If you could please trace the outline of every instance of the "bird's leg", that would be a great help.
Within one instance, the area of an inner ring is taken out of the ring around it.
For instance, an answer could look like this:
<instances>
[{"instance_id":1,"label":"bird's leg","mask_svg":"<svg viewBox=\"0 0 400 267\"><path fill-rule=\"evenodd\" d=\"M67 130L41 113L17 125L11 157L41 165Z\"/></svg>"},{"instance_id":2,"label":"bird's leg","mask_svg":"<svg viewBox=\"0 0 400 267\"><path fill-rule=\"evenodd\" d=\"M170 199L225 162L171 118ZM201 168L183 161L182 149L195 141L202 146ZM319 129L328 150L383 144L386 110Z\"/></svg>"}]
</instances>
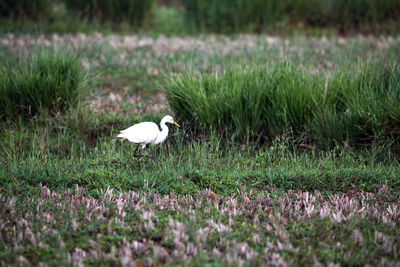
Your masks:
<instances>
[{"instance_id":1,"label":"bird's leg","mask_svg":"<svg viewBox=\"0 0 400 267\"><path fill-rule=\"evenodd\" d=\"M143 156L138 154L137 153L137 152L139 148L140 144L138 144L136 148L136 150L134 150L133 156L139 158Z\"/></svg>"},{"instance_id":2,"label":"bird's leg","mask_svg":"<svg viewBox=\"0 0 400 267\"><path fill-rule=\"evenodd\" d=\"M155 153L154 151L155 157L159 157L161 153L160 154L161 146L159 146L155 148Z\"/></svg>"},{"instance_id":3,"label":"bird's leg","mask_svg":"<svg viewBox=\"0 0 400 267\"><path fill-rule=\"evenodd\" d=\"M155 159L154 157L149 155L137 154L137 152L139 148L140 144L139 143L135 151L134 152L133 156L137 158L138 161L140 159L138 158L144 157L148 157L154 159Z\"/></svg>"},{"instance_id":4,"label":"bird's leg","mask_svg":"<svg viewBox=\"0 0 400 267\"><path fill-rule=\"evenodd\" d=\"M139 161L139 160L141 156L142 155L138 155L137 152L139 148L140 144L139 143L134 151L133 156L134 157L138 158L137 159L137 163L139 167L140 169L141 167Z\"/></svg>"},{"instance_id":5,"label":"bird's leg","mask_svg":"<svg viewBox=\"0 0 400 267\"><path fill-rule=\"evenodd\" d=\"M159 146L155 148L154 156L149 156L151 155L147 156L154 160L157 160L158 162L158 158L161 154L161 150L162 148L163 147Z\"/></svg>"},{"instance_id":6,"label":"bird's leg","mask_svg":"<svg viewBox=\"0 0 400 267\"><path fill-rule=\"evenodd\" d=\"M166 147L166 155L169 155L169 145L164 146Z\"/></svg>"},{"instance_id":7,"label":"bird's leg","mask_svg":"<svg viewBox=\"0 0 400 267\"><path fill-rule=\"evenodd\" d=\"M137 163L140 170L141 168L141 166L139 161L140 157L137 157Z\"/></svg>"}]
</instances>

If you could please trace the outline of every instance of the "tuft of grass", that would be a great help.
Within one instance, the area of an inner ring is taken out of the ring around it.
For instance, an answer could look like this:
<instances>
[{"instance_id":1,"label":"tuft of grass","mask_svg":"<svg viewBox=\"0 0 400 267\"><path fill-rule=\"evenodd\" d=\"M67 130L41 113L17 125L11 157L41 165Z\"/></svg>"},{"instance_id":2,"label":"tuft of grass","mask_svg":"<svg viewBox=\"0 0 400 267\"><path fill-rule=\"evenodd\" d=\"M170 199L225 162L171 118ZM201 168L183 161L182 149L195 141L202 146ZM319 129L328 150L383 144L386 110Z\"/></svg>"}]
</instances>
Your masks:
<instances>
[{"instance_id":1,"label":"tuft of grass","mask_svg":"<svg viewBox=\"0 0 400 267\"><path fill-rule=\"evenodd\" d=\"M184 120L195 126L198 125L201 130L215 130L228 139L236 137L240 141L251 141L257 144L266 140L271 140L280 135L291 135L296 142L311 144L324 148L342 145L358 146L374 142L383 142L396 143L396 136L400 130L398 106L398 100L400 96L400 68L380 64L364 66L358 73L350 74L338 72L329 77L315 75L285 63L272 67L254 65L247 67L233 67L225 71L221 75L189 73L171 75L165 89L171 108Z\"/></svg>"},{"instance_id":2,"label":"tuft of grass","mask_svg":"<svg viewBox=\"0 0 400 267\"><path fill-rule=\"evenodd\" d=\"M0 68L0 119L30 118L43 111L53 114L63 111L71 107L76 107L84 95L86 86L86 76L77 57L63 50L58 51L44 50L34 51L29 55L27 59L12 60Z\"/></svg>"}]
</instances>

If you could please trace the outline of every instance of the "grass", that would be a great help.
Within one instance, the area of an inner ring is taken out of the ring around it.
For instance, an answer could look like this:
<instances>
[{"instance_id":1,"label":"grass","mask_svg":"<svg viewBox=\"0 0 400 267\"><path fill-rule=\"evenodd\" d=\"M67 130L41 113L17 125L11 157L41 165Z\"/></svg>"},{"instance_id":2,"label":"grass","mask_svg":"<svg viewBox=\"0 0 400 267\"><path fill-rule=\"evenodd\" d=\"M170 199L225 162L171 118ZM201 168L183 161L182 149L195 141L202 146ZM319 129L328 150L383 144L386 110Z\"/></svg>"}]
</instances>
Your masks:
<instances>
[{"instance_id":1,"label":"grass","mask_svg":"<svg viewBox=\"0 0 400 267\"><path fill-rule=\"evenodd\" d=\"M347 144L351 146L359 146L374 142L397 144L395 139L400 129L400 115L398 107L398 100L400 96L400 72L398 68L381 64L361 67L358 73L350 75L341 72L331 74L331 77L323 77L309 74L290 64L280 64L273 68L256 65L248 67L239 66L229 69L221 74L203 74L189 73L171 76L165 90L171 107L182 119L207 131L214 129L227 138L237 135L237 140L248 140L259 143L291 131L294 140L306 140L307 145L315 145L323 148Z\"/></svg>"},{"instance_id":2,"label":"grass","mask_svg":"<svg viewBox=\"0 0 400 267\"><path fill-rule=\"evenodd\" d=\"M91 71L98 76L93 81L97 84L91 87L96 90L96 95L107 95L110 91L126 96L139 93L161 91L161 85L165 85L165 76L170 70L177 73L185 72L191 68L203 73L221 72L228 67L240 62L244 64L275 65L279 62L286 61L294 65L300 65L308 72L316 74L328 74L332 72L352 73L358 71L358 66L379 61L384 57L389 65L396 63L400 54L398 38L390 37L369 38L359 37L338 38L334 36L306 38L300 35L290 38L261 35L257 36L243 35L232 37L204 36L197 38L187 37L179 38L151 37L147 35L130 35L122 37L116 34L104 35L99 34L85 35L29 35L7 34L2 37L0 45L2 60L8 61L11 54L7 51L24 51L28 54L32 46L46 44L52 47L67 46L67 51L79 57L82 61L82 65L89 66Z\"/></svg>"},{"instance_id":3,"label":"grass","mask_svg":"<svg viewBox=\"0 0 400 267\"><path fill-rule=\"evenodd\" d=\"M333 195L328 199L322 197L317 190L314 194L292 191L275 197L270 190L257 194L240 191L227 197L222 197L209 190L201 191L193 196L178 197L174 194L162 196L156 193L140 194L132 192L114 195L112 190L101 191L96 199L86 197L82 187L76 187L72 193L58 194L43 186L35 197L18 199L2 196L0 210L3 223L0 260L4 264L28 263L37 264L41 262L63 264L124 264L132 261L138 264L179 264L193 266L205 264L235 265L242 264L250 266L269 264L283 264L306 265L318 262L322 264L336 263L344 265L359 265L367 262L378 265L395 265L398 260L396 248L400 240L397 225L399 217L398 210L385 210L386 205L379 204L381 195L367 195L359 191L359 201L352 197ZM267 200L275 204L271 206L259 205L257 200Z\"/></svg>"},{"instance_id":4,"label":"grass","mask_svg":"<svg viewBox=\"0 0 400 267\"><path fill-rule=\"evenodd\" d=\"M36 115L40 112L47 112L53 114L61 112L69 108L76 107L83 98L85 91L85 77L78 58L68 53L61 51L55 52L44 50L34 51L28 58L12 60L1 68L0 73L0 119L4 120L7 119L30 118Z\"/></svg>"},{"instance_id":5,"label":"grass","mask_svg":"<svg viewBox=\"0 0 400 267\"><path fill-rule=\"evenodd\" d=\"M33 54L31 44L41 44L56 48L63 47L64 51L78 57L88 76L96 79L86 83L90 91L84 100L56 115L40 112L28 120L8 119L0 122L0 265L47 264L78 265L123 265L127 263L177 265L251 265L280 264L303 265L337 263L343 265L394 265L399 262L398 247L400 168L396 152L390 144L374 142L368 146L336 145L330 149L320 150L303 142L293 146L295 130L256 145L238 137L222 138L216 128L193 135L191 122L176 114L167 106L161 106L165 100L159 90L170 82L164 74L170 71L180 74L186 73L188 65L199 70L202 74L191 78L200 84L200 77L221 77L230 70L233 77L246 77L240 68L227 70L235 62L251 63L281 71L282 77L292 75L301 86L302 74L311 82L324 87L326 77L331 75L327 97L333 107L338 97L333 88L351 88L346 104L369 109L379 114L381 107L374 102L382 92L371 88L395 88L393 72L357 70L360 65L385 61L388 71L399 54L396 38L363 39L311 38L295 37L289 40L264 36L177 38L152 38L148 36L71 36L37 37L8 35L0 39L0 58L11 65L15 55ZM172 114L182 128L171 128L169 137L161 147L147 147L144 152L158 155L158 160L141 160L140 165L132 157L134 145L114 139L118 131L140 121L158 121L167 113ZM393 120L396 109L389 109L390 94L381 99ZM297 69L280 65L282 55L287 61L303 66ZM261 77L272 74L263 72L264 68L253 67ZM366 76L346 77L345 72L359 73ZM225 80L239 86L243 79ZM368 98L368 106L361 102ZM154 98L155 91L161 98ZM361 92L359 88L370 88Z\"/></svg>"},{"instance_id":6,"label":"grass","mask_svg":"<svg viewBox=\"0 0 400 267\"><path fill-rule=\"evenodd\" d=\"M234 164L226 164L234 155L221 159L216 159L211 166L204 163L204 158L216 156L211 153L204 153L192 158L187 150L180 158L172 160L178 156L175 154L168 157L163 156L164 165L147 163L147 168L141 171L135 165L131 158L132 148L120 156L115 156L115 153L106 155L99 159L99 155L81 159L59 160L46 153L31 156L27 159L7 163L3 162L6 166L3 170L2 181L2 186L11 185L10 189L23 187L27 189L36 187L40 184L46 185L53 189L65 190L77 183L94 190L109 186L123 190L147 190L145 182L149 183L151 188L163 193L174 191L184 194L196 192L201 189L210 188L218 193L231 194L238 187L246 185L251 188L278 185L283 189L295 189L314 190L318 188L325 191L348 191L354 183L358 188L374 190L386 181L398 190L397 171L397 165L385 166L374 168L362 165L354 167L360 163L352 158L353 165L342 164L337 166L332 161L320 166L326 159L322 159L311 162L307 156L299 160L291 161L289 156L275 162L271 162L258 158L248 158L243 155L241 160L236 160ZM187 167L175 167L171 170L168 166L179 166L183 162L188 162ZM221 170L218 166L224 163L224 167ZM251 161L251 168L245 168ZM43 161L48 163L43 167ZM340 170L333 169L340 166ZM160 171L153 171L157 167ZM292 162L299 164L293 166Z\"/></svg>"},{"instance_id":7,"label":"grass","mask_svg":"<svg viewBox=\"0 0 400 267\"><path fill-rule=\"evenodd\" d=\"M353 152L339 147L335 150L326 152L307 152L293 151L290 140L277 140L269 147L262 148L254 152L252 148L244 149L237 143L223 142L214 136L203 137L197 142L191 142L187 132L175 131L166 145L159 151L149 148L148 153L160 153L158 161L149 160L138 164L132 157L134 146L128 143L114 142L118 130L146 118L138 117L131 121L120 121L112 117L99 119L94 115L87 114L81 117L60 119L44 126L42 122L31 126L29 132L25 125L4 127L1 138L2 152L1 164L5 167L0 172L0 186L7 192L20 192L20 188L32 193L42 184L60 193L71 188L76 184L86 187L87 192L95 195L99 189L114 188L121 191L132 190L139 192L148 192L153 190L165 195L172 192L183 195L195 193L208 188L221 195L230 195L243 186L249 189L260 190L276 186L280 190L300 190L311 191L318 190L325 194L333 192L346 192L354 187L369 192L375 192L385 184L395 192L399 189L399 166L393 154L388 149L376 147L374 154L369 150ZM146 117L157 122L160 117Z\"/></svg>"}]
</instances>

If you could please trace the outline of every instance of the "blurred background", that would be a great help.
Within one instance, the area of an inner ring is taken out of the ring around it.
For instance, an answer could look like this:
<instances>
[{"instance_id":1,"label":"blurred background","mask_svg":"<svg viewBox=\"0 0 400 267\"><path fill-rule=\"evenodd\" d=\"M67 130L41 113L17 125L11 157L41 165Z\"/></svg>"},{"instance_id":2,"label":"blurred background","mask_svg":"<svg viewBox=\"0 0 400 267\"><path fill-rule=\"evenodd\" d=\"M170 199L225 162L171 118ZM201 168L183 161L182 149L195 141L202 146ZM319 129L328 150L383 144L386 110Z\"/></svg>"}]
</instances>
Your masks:
<instances>
[{"instance_id":1,"label":"blurred background","mask_svg":"<svg viewBox=\"0 0 400 267\"><path fill-rule=\"evenodd\" d=\"M172 35L207 33L277 33L282 34L300 31L309 33L332 32L343 34L358 33L380 33L390 34L397 33L400 28L400 0L287 0L283 1L275 0L148 0L121 0L117 1L107 0L0 0L0 32L28 32L35 31L39 33L54 32L62 33L69 32L87 32L96 31L104 33L115 31L123 33L144 31L148 33Z\"/></svg>"}]
</instances>

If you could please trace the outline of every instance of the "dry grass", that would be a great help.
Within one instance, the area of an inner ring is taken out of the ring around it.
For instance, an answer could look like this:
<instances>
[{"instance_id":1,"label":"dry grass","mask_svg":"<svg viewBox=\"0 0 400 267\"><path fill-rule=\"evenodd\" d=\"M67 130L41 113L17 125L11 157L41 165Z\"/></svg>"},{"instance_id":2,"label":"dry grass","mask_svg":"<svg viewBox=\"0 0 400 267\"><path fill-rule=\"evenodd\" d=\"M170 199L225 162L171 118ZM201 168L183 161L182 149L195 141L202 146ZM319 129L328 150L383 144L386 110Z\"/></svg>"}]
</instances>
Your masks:
<instances>
[{"instance_id":1,"label":"dry grass","mask_svg":"<svg viewBox=\"0 0 400 267\"><path fill-rule=\"evenodd\" d=\"M50 255L65 265L82 265L90 263L107 262L125 266L172 264L176 261L194 263L200 259L207 262L214 261L229 265L267 265L281 266L304 263L321 264L356 264L362 255L363 263L378 266L397 266L399 258L398 247L400 243L397 226L400 222L400 199L390 202L382 202L382 196L390 193L385 186L376 194L359 191L350 191L344 195L334 194L324 198L317 190L313 193L297 191L282 193L273 190L256 193L239 190L234 196L222 197L207 189L194 196L160 195L156 193L140 194L133 192L114 194L112 189L102 192L97 199L85 196L83 188L77 186L74 193L59 194L42 186L39 197L27 198L0 196L2 255L9 255L0 259L1 264L37 264ZM326 257L320 250L341 254L341 258ZM365 221L372 221L379 227L373 228L363 227ZM27 253L33 249L38 253ZM279 197L271 197L278 193Z\"/></svg>"},{"instance_id":2,"label":"dry grass","mask_svg":"<svg viewBox=\"0 0 400 267\"><path fill-rule=\"evenodd\" d=\"M104 97L104 96L93 95L89 101L89 106L90 110L96 113L113 113L136 114L142 114L146 113L157 114L162 114L166 113L169 109L164 93L158 92L148 95L138 95L130 96L123 93L115 93L111 92Z\"/></svg>"},{"instance_id":3,"label":"dry grass","mask_svg":"<svg viewBox=\"0 0 400 267\"><path fill-rule=\"evenodd\" d=\"M0 37L0 45L12 53L25 52L37 45L51 47L57 49L67 46L81 57L82 64L87 67L97 67L114 65L123 68L144 68L147 75L160 76L169 64L172 70L181 71L187 68L184 57L201 70L219 70L229 58L233 58L232 63L238 60L247 61L258 60L269 63L273 62L295 60L305 65L311 64L316 72L334 69L339 63L343 64L343 59L376 60L381 59L391 53L395 52L400 43L400 37L384 36L379 37L369 36L342 37L338 36L322 37L307 37L301 36L288 38L264 35L239 35L235 37L228 37L221 35L212 35L196 37L170 37L160 36L155 38L143 35L126 35L122 36L117 34L104 35L97 33L90 35L81 33L75 35L71 34L42 36L6 34Z\"/></svg>"}]
</instances>

